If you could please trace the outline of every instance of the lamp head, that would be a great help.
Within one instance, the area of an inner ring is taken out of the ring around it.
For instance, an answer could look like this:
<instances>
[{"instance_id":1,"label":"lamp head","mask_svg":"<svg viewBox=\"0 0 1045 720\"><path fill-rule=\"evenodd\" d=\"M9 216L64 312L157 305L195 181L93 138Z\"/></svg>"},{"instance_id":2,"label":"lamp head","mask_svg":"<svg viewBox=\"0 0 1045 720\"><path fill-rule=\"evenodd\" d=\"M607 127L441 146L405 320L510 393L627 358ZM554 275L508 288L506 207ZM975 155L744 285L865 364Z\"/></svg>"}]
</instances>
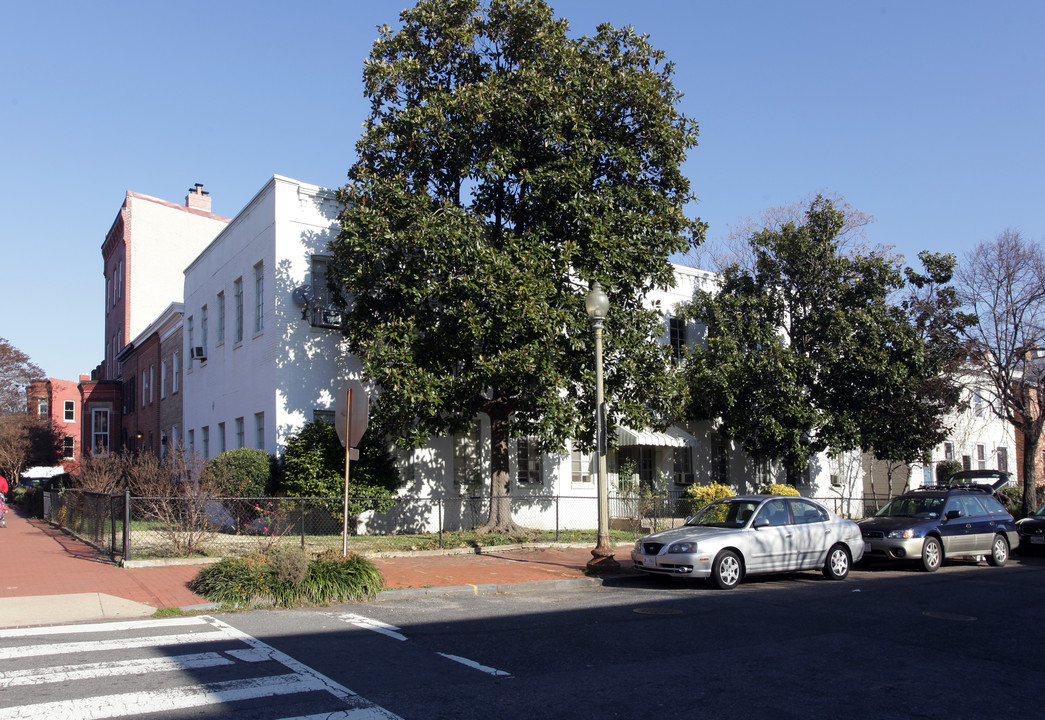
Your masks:
<instances>
[{"instance_id":1,"label":"lamp head","mask_svg":"<svg viewBox=\"0 0 1045 720\"><path fill-rule=\"evenodd\" d=\"M596 281L594 281L585 299L586 312L591 319L597 321L605 319L607 315L609 307L609 298L602 288L601 284Z\"/></svg>"}]
</instances>

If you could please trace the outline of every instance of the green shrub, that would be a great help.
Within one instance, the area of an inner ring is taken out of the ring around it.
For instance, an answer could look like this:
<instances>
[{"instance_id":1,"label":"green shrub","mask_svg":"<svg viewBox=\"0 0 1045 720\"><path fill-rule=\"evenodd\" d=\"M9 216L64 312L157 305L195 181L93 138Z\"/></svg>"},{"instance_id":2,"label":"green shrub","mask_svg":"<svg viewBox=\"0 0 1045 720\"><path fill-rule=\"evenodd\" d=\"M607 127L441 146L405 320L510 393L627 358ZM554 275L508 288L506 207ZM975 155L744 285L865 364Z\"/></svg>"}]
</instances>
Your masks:
<instances>
[{"instance_id":1,"label":"green shrub","mask_svg":"<svg viewBox=\"0 0 1045 720\"><path fill-rule=\"evenodd\" d=\"M735 494L732 488L723 484L714 482L708 485L703 485L693 484L685 489L682 496L683 498L695 500L693 504L695 510L719 499L734 496Z\"/></svg>"},{"instance_id":2,"label":"green shrub","mask_svg":"<svg viewBox=\"0 0 1045 720\"><path fill-rule=\"evenodd\" d=\"M794 486L786 484L768 484L760 490L760 494L767 495L800 496L800 494Z\"/></svg>"},{"instance_id":3,"label":"green shrub","mask_svg":"<svg viewBox=\"0 0 1045 720\"><path fill-rule=\"evenodd\" d=\"M240 498L258 498L266 495L273 477L275 468L275 458L262 449L244 447L223 452L209 461L206 466L211 478L213 488L220 496Z\"/></svg>"},{"instance_id":4,"label":"green shrub","mask_svg":"<svg viewBox=\"0 0 1045 720\"><path fill-rule=\"evenodd\" d=\"M1022 509L1022 488L1017 487L1005 486L998 490L996 494L1002 502L1008 512L1018 519L1023 516Z\"/></svg>"},{"instance_id":5,"label":"green shrub","mask_svg":"<svg viewBox=\"0 0 1045 720\"><path fill-rule=\"evenodd\" d=\"M336 552L328 551L309 564L308 576L303 585L304 596L310 601L317 604L325 604L350 600L360 601L373 599L383 586L383 578L379 570L367 559L357 555L342 556Z\"/></svg>"},{"instance_id":6,"label":"green shrub","mask_svg":"<svg viewBox=\"0 0 1045 720\"><path fill-rule=\"evenodd\" d=\"M942 485L946 485L952 475L964 469L962 463L956 460L944 460L937 463L936 468L936 483Z\"/></svg>"}]
</instances>

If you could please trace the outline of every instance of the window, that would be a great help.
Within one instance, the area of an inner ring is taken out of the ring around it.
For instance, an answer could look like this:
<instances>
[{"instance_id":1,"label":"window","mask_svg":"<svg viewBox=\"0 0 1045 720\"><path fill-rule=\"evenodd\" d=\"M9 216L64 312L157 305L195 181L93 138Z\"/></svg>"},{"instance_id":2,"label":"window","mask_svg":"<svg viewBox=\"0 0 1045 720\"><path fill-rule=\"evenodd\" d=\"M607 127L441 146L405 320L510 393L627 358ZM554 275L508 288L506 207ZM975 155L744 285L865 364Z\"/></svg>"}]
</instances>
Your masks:
<instances>
[{"instance_id":1,"label":"window","mask_svg":"<svg viewBox=\"0 0 1045 720\"><path fill-rule=\"evenodd\" d=\"M141 403L142 407L146 406L148 386L148 378L147 374L144 369L142 372L142 386Z\"/></svg>"},{"instance_id":2,"label":"window","mask_svg":"<svg viewBox=\"0 0 1045 720\"><path fill-rule=\"evenodd\" d=\"M323 422L333 426L335 423L335 411L322 409L313 409L313 423Z\"/></svg>"},{"instance_id":3,"label":"window","mask_svg":"<svg viewBox=\"0 0 1045 720\"><path fill-rule=\"evenodd\" d=\"M264 268L263 263L258 263L254 268L255 279L254 280L255 294L254 317L254 334L261 333L264 329Z\"/></svg>"},{"instance_id":4,"label":"window","mask_svg":"<svg viewBox=\"0 0 1045 720\"><path fill-rule=\"evenodd\" d=\"M624 474L622 487L627 488L628 494L637 494L643 489L651 490L654 488L655 472L654 451L652 447L632 445L619 448L617 452L618 475ZM638 481L638 486L633 486L636 476Z\"/></svg>"},{"instance_id":5,"label":"window","mask_svg":"<svg viewBox=\"0 0 1045 720\"><path fill-rule=\"evenodd\" d=\"M245 440L244 433L244 417L235 418L236 448L243 448Z\"/></svg>"},{"instance_id":6,"label":"window","mask_svg":"<svg viewBox=\"0 0 1045 720\"><path fill-rule=\"evenodd\" d=\"M475 487L480 479L478 456L479 443L478 432L478 427L474 426L466 432L455 433L453 437L453 480L455 487L466 489Z\"/></svg>"},{"instance_id":7,"label":"window","mask_svg":"<svg viewBox=\"0 0 1045 720\"><path fill-rule=\"evenodd\" d=\"M790 524L786 500L779 498L765 503L759 513L757 520L766 520L770 526L782 526Z\"/></svg>"},{"instance_id":8,"label":"window","mask_svg":"<svg viewBox=\"0 0 1045 720\"><path fill-rule=\"evenodd\" d=\"M984 417L984 400L981 388L974 388L972 391L972 409L975 417Z\"/></svg>"},{"instance_id":9,"label":"window","mask_svg":"<svg viewBox=\"0 0 1045 720\"><path fill-rule=\"evenodd\" d=\"M804 500L790 500L788 501L795 524L805 524L823 522L829 521L829 517L823 509L812 503Z\"/></svg>"},{"instance_id":10,"label":"window","mask_svg":"<svg viewBox=\"0 0 1045 720\"><path fill-rule=\"evenodd\" d=\"M976 455L977 469L986 469L985 445L981 444L976 444Z\"/></svg>"},{"instance_id":11,"label":"window","mask_svg":"<svg viewBox=\"0 0 1045 720\"><path fill-rule=\"evenodd\" d=\"M594 478L592 469L597 457L594 453L585 453L574 447L571 451L571 478L573 484L591 484Z\"/></svg>"},{"instance_id":12,"label":"window","mask_svg":"<svg viewBox=\"0 0 1045 720\"><path fill-rule=\"evenodd\" d=\"M148 399L150 406L154 401L154 381L155 367L154 365L150 365L148 373Z\"/></svg>"},{"instance_id":13,"label":"window","mask_svg":"<svg viewBox=\"0 0 1045 720\"><path fill-rule=\"evenodd\" d=\"M518 460L517 477L517 482L520 486L525 485L538 485L542 484L540 457L532 440L520 437L517 441L517 456Z\"/></svg>"},{"instance_id":14,"label":"window","mask_svg":"<svg viewBox=\"0 0 1045 720\"><path fill-rule=\"evenodd\" d=\"M242 276L234 281L234 316L233 343L241 343L243 339L244 305Z\"/></svg>"},{"instance_id":15,"label":"window","mask_svg":"<svg viewBox=\"0 0 1045 720\"><path fill-rule=\"evenodd\" d=\"M188 431L187 443L189 452L193 452L195 449L195 444L194 446L195 438L195 432L193 428Z\"/></svg>"},{"instance_id":16,"label":"window","mask_svg":"<svg viewBox=\"0 0 1045 720\"><path fill-rule=\"evenodd\" d=\"M112 284L110 278L106 274L105 283L105 298L106 314L108 315L112 305L111 302L111 288Z\"/></svg>"},{"instance_id":17,"label":"window","mask_svg":"<svg viewBox=\"0 0 1045 720\"><path fill-rule=\"evenodd\" d=\"M191 369L191 361L193 349L195 347L194 338L195 340L193 317L189 316L186 321L187 344L190 349L190 371Z\"/></svg>"},{"instance_id":18,"label":"window","mask_svg":"<svg viewBox=\"0 0 1045 720\"><path fill-rule=\"evenodd\" d=\"M224 343L225 337L225 296L224 291L217 293L216 320L216 345L220 346Z\"/></svg>"},{"instance_id":19,"label":"window","mask_svg":"<svg viewBox=\"0 0 1045 720\"><path fill-rule=\"evenodd\" d=\"M264 412L260 413L256 413L254 417L255 419L256 448L264 450L265 448L265 433Z\"/></svg>"},{"instance_id":20,"label":"window","mask_svg":"<svg viewBox=\"0 0 1045 720\"><path fill-rule=\"evenodd\" d=\"M944 460L954 460L955 457L954 452L954 444L951 442L944 442Z\"/></svg>"},{"instance_id":21,"label":"window","mask_svg":"<svg viewBox=\"0 0 1045 720\"><path fill-rule=\"evenodd\" d=\"M177 393L180 388L181 369L180 358L180 352L174 352L172 359L172 367L173 371L172 384L172 393Z\"/></svg>"},{"instance_id":22,"label":"window","mask_svg":"<svg viewBox=\"0 0 1045 720\"><path fill-rule=\"evenodd\" d=\"M201 429L202 454L204 459L210 459L210 439L209 426L203 426Z\"/></svg>"},{"instance_id":23,"label":"window","mask_svg":"<svg viewBox=\"0 0 1045 720\"><path fill-rule=\"evenodd\" d=\"M208 345L208 308L206 304L201 307L200 326L200 345L202 348L203 346L205 353Z\"/></svg>"},{"instance_id":24,"label":"window","mask_svg":"<svg viewBox=\"0 0 1045 720\"><path fill-rule=\"evenodd\" d=\"M160 399L163 400L166 396L167 374L167 362L162 360L161 365L161 376Z\"/></svg>"},{"instance_id":25,"label":"window","mask_svg":"<svg viewBox=\"0 0 1045 720\"><path fill-rule=\"evenodd\" d=\"M688 486L695 482L694 477L692 455L691 449L687 446L673 448L673 472L675 484Z\"/></svg>"},{"instance_id":26,"label":"window","mask_svg":"<svg viewBox=\"0 0 1045 720\"><path fill-rule=\"evenodd\" d=\"M711 469L712 481L722 484L729 484L729 449L726 440L721 437L716 437L712 445L712 465Z\"/></svg>"},{"instance_id":27,"label":"window","mask_svg":"<svg viewBox=\"0 0 1045 720\"><path fill-rule=\"evenodd\" d=\"M677 362L681 361L687 342L686 324L682 318L672 317L669 320L669 338L672 349L673 358Z\"/></svg>"},{"instance_id":28,"label":"window","mask_svg":"<svg viewBox=\"0 0 1045 720\"><path fill-rule=\"evenodd\" d=\"M123 273L123 262L121 259L119 262L118 269L116 275L116 295L117 299L122 298Z\"/></svg>"},{"instance_id":29,"label":"window","mask_svg":"<svg viewBox=\"0 0 1045 720\"><path fill-rule=\"evenodd\" d=\"M75 421L75 406L74 401L70 400L66 400L64 403L64 421L71 422Z\"/></svg>"},{"instance_id":30,"label":"window","mask_svg":"<svg viewBox=\"0 0 1045 720\"><path fill-rule=\"evenodd\" d=\"M70 435L65 435L63 439L63 448L62 455L64 459L70 459L74 458L75 450L75 443L74 436Z\"/></svg>"},{"instance_id":31,"label":"window","mask_svg":"<svg viewBox=\"0 0 1045 720\"><path fill-rule=\"evenodd\" d=\"M997 448L997 470L1008 472L1007 448L1003 446Z\"/></svg>"},{"instance_id":32,"label":"window","mask_svg":"<svg viewBox=\"0 0 1045 720\"><path fill-rule=\"evenodd\" d=\"M48 417L49 413L49 406L47 397L37 397L38 417Z\"/></svg>"},{"instance_id":33,"label":"window","mask_svg":"<svg viewBox=\"0 0 1045 720\"><path fill-rule=\"evenodd\" d=\"M92 411L92 444L93 452L98 453L109 451L109 409L96 409Z\"/></svg>"},{"instance_id":34,"label":"window","mask_svg":"<svg viewBox=\"0 0 1045 720\"><path fill-rule=\"evenodd\" d=\"M218 454L224 453L226 450L226 432L225 423L222 422L217 424L217 440Z\"/></svg>"}]
</instances>

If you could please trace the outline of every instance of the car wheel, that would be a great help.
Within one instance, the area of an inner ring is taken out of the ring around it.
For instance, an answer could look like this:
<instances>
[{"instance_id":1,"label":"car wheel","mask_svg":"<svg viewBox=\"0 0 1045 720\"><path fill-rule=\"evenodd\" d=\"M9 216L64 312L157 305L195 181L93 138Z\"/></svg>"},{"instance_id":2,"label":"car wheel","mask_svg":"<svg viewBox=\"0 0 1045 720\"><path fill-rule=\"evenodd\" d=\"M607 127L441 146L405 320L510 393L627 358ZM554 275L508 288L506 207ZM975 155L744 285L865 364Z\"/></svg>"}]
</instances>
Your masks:
<instances>
[{"instance_id":1,"label":"car wheel","mask_svg":"<svg viewBox=\"0 0 1045 720\"><path fill-rule=\"evenodd\" d=\"M714 580L720 589L732 589L740 582L743 572L742 564L737 554L732 551L726 550L720 553L716 558L713 565L712 574Z\"/></svg>"},{"instance_id":2,"label":"car wheel","mask_svg":"<svg viewBox=\"0 0 1045 720\"><path fill-rule=\"evenodd\" d=\"M832 547L829 552L824 566L822 570L825 577L830 580L843 580L848 576L851 565L851 561L850 554L847 548L840 544Z\"/></svg>"},{"instance_id":3,"label":"car wheel","mask_svg":"<svg viewBox=\"0 0 1045 720\"><path fill-rule=\"evenodd\" d=\"M999 534L994 537L991 554L988 558L989 564L993 566L998 567L1005 565L1009 556L1009 547L1007 539L1003 535Z\"/></svg>"},{"instance_id":4,"label":"car wheel","mask_svg":"<svg viewBox=\"0 0 1045 720\"><path fill-rule=\"evenodd\" d=\"M943 558L943 550L940 542L935 536L929 536L924 539L921 562L923 567L927 572L934 572L939 569Z\"/></svg>"}]
</instances>

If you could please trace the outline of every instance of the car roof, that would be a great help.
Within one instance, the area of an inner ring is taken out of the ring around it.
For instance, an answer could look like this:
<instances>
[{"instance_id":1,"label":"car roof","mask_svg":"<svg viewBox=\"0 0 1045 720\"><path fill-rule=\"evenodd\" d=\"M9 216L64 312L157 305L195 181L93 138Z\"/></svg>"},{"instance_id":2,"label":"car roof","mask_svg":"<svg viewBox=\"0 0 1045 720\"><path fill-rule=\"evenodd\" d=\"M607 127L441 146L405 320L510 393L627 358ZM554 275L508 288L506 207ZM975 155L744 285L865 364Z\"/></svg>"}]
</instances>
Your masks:
<instances>
[{"instance_id":1,"label":"car roof","mask_svg":"<svg viewBox=\"0 0 1045 720\"><path fill-rule=\"evenodd\" d=\"M948 486L981 484L988 486L993 490L997 490L1010 482L1012 478L1011 473L1001 470L979 469L972 469L959 471L950 476L947 481ZM980 483L976 481L985 481Z\"/></svg>"}]
</instances>

